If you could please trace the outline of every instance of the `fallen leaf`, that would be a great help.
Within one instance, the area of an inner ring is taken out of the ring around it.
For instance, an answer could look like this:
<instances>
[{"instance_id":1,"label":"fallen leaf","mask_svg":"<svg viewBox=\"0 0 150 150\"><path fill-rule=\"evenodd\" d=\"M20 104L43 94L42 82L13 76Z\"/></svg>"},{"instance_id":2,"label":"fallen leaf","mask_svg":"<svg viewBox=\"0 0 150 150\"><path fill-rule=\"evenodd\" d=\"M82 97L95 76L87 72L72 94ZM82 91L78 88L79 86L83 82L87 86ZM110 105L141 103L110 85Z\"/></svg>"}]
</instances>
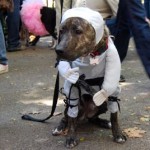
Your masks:
<instances>
[{"instance_id":1,"label":"fallen leaf","mask_svg":"<svg viewBox=\"0 0 150 150\"><path fill-rule=\"evenodd\" d=\"M128 128L123 130L123 131L128 137L135 138L139 138L143 137L143 134L147 132L144 130L142 130L137 127L132 127L134 128Z\"/></svg>"},{"instance_id":2,"label":"fallen leaf","mask_svg":"<svg viewBox=\"0 0 150 150\"><path fill-rule=\"evenodd\" d=\"M143 117L148 118L150 117L150 115L143 115Z\"/></svg>"},{"instance_id":3,"label":"fallen leaf","mask_svg":"<svg viewBox=\"0 0 150 150\"><path fill-rule=\"evenodd\" d=\"M141 116L140 121L145 122L149 122L150 120L150 118L148 117L142 117Z\"/></svg>"},{"instance_id":4,"label":"fallen leaf","mask_svg":"<svg viewBox=\"0 0 150 150\"><path fill-rule=\"evenodd\" d=\"M42 112L34 110L31 112L28 113L30 114L34 114L32 115L36 114L40 114Z\"/></svg>"},{"instance_id":5,"label":"fallen leaf","mask_svg":"<svg viewBox=\"0 0 150 150\"><path fill-rule=\"evenodd\" d=\"M80 139L81 142L85 141L85 139L86 138L82 137Z\"/></svg>"},{"instance_id":6,"label":"fallen leaf","mask_svg":"<svg viewBox=\"0 0 150 150\"><path fill-rule=\"evenodd\" d=\"M133 123L137 125L141 125L141 123L139 122L134 121Z\"/></svg>"},{"instance_id":7,"label":"fallen leaf","mask_svg":"<svg viewBox=\"0 0 150 150\"><path fill-rule=\"evenodd\" d=\"M137 113L131 113L133 114L129 114L132 116L133 116Z\"/></svg>"},{"instance_id":8,"label":"fallen leaf","mask_svg":"<svg viewBox=\"0 0 150 150\"><path fill-rule=\"evenodd\" d=\"M150 111L150 106L146 107L145 108L146 111Z\"/></svg>"},{"instance_id":9,"label":"fallen leaf","mask_svg":"<svg viewBox=\"0 0 150 150\"><path fill-rule=\"evenodd\" d=\"M24 111L23 111L19 113L23 115L26 114L33 114L31 115L39 114L42 112L37 110L33 110L29 111L31 110L27 111L28 110Z\"/></svg>"},{"instance_id":10,"label":"fallen leaf","mask_svg":"<svg viewBox=\"0 0 150 150\"><path fill-rule=\"evenodd\" d=\"M150 120L150 116L148 115L142 115L142 118L141 116L140 121L145 122L149 122Z\"/></svg>"},{"instance_id":11,"label":"fallen leaf","mask_svg":"<svg viewBox=\"0 0 150 150\"><path fill-rule=\"evenodd\" d=\"M62 115L62 112L55 112L53 116L57 116Z\"/></svg>"}]
</instances>

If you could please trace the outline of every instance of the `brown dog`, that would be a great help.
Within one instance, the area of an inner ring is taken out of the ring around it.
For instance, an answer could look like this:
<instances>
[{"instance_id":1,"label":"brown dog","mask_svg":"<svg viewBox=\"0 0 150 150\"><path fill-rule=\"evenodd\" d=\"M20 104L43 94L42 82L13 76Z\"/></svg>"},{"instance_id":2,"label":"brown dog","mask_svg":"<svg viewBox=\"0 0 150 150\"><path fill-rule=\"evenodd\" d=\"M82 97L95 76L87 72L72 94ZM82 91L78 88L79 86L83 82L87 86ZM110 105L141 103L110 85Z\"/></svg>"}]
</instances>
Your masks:
<instances>
[{"instance_id":1,"label":"brown dog","mask_svg":"<svg viewBox=\"0 0 150 150\"><path fill-rule=\"evenodd\" d=\"M95 51L99 49L101 49L102 53L107 46L107 40L108 34L106 30L105 30L102 38L98 44L95 44L95 39L96 33L93 27L89 22L84 19L77 17L71 17L62 23L60 27L59 41L57 46L56 47L56 51L58 58L62 60L73 61L78 58L82 56L82 57L86 56L94 50ZM67 146L65 147L71 148L77 145L78 141L76 137L76 132L77 124L78 120L83 119L88 119L90 122L98 124L101 127L107 128L111 128L114 139L115 142L120 143L124 143L126 140L126 138L121 131L118 122L117 112L113 113L111 113L110 122L109 121L98 118L99 115L106 112L107 110L107 102L105 102L101 105L97 107L93 101L93 95L89 94L82 94L81 92L81 96L78 105L79 110L78 115L77 117L70 117L67 113L69 107L71 107L67 100L66 101L66 108L64 112L64 116L55 130L53 130L53 135L60 135L64 130L68 129L68 132L65 145ZM85 80L88 84L92 85L96 85L95 81L94 80L90 81L89 80ZM111 96L107 99L111 101L115 100L115 98L111 97ZM100 78L99 82L103 82L104 78ZM76 84L71 88L76 88L79 86ZM100 85L103 83L97 83Z\"/></svg>"}]
</instances>

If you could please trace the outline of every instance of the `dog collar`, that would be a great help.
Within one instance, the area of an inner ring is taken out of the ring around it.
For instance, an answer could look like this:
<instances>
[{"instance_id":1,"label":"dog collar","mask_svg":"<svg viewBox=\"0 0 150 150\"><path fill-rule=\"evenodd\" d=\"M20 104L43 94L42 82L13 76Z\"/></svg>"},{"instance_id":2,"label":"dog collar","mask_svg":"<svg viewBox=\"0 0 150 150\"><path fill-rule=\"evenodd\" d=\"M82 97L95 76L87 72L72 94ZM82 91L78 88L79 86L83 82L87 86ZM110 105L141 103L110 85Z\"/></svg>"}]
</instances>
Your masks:
<instances>
[{"instance_id":1,"label":"dog collar","mask_svg":"<svg viewBox=\"0 0 150 150\"><path fill-rule=\"evenodd\" d=\"M105 52L108 48L108 37L104 38L103 38L95 48L96 49L92 50L94 51L89 54L92 58L100 55Z\"/></svg>"}]
</instances>

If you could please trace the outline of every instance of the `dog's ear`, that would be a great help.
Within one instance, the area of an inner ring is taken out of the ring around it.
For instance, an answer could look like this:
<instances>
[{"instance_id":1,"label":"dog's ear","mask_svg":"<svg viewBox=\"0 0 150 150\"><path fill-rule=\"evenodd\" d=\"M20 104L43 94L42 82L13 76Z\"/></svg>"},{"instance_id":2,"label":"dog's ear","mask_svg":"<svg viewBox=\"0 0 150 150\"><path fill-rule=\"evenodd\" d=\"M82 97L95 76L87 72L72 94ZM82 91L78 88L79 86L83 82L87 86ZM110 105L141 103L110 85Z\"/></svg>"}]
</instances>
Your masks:
<instances>
[{"instance_id":1,"label":"dog's ear","mask_svg":"<svg viewBox=\"0 0 150 150\"><path fill-rule=\"evenodd\" d=\"M55 33L56 21L56 10L53 8L46 7L42 7L41 11L40 9L41 16L41 20L45 27L48 32L56 39L57 39L56 32Z\"/></svg>"}]
</instances>

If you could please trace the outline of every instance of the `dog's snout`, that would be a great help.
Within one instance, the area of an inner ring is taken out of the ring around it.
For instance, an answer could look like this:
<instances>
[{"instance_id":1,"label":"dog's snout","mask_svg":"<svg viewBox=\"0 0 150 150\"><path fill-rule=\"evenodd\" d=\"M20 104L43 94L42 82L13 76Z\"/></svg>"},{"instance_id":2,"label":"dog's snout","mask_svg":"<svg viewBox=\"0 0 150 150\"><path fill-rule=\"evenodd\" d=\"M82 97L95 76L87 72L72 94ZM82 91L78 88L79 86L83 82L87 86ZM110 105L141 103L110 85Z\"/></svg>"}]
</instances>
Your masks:
<instances>
[{"instance_id":1,"label":"dog's snout","mask_svg":"<svg viewBox=\"0 0 150 150\"><path fill-rule=\"evenodd\" d=\"M65 53L64 52L63 48L62 47L58 45L59 46L56 46L55 50L58 55Z\"/></svg>"}]
</instances>

